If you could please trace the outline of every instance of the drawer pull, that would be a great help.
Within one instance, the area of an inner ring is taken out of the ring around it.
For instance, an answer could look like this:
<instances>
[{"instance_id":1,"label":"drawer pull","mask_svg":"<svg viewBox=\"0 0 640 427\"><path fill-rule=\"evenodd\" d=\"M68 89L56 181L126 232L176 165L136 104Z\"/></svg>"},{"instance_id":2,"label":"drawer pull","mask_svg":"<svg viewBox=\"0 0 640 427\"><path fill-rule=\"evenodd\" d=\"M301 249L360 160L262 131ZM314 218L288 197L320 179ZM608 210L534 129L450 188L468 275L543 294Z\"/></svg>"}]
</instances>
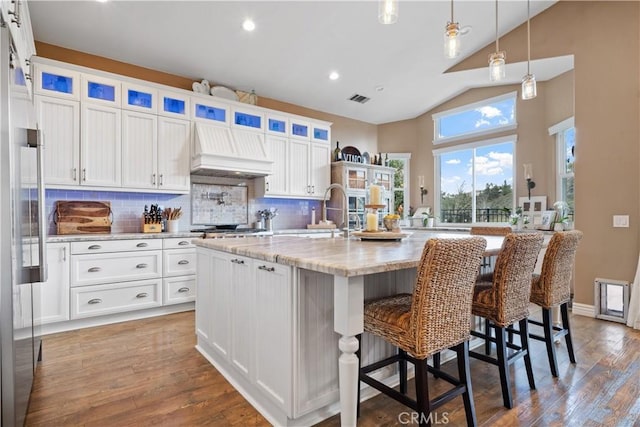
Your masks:
<instances>
[{"instance_id":1,"label":"drawer pull","mask_svg":"<svg viewBox=\"0 0 640 427\"><path fill-rule=\"evenodd\" d=\"M139 248L146 247L148 246L148 243L142 242L140 243L139 243L135 246Z\"/></svg>"},{"instance_id":2,"label":"drawer pull","mask_svg":"<svg viewBox=\"0 0 640 427\"><path fill-rule=\"evenodd\" d=\"M90 273L96 272L100 272L101 270L101 268L99 267L92 267L88 269L88 272L92 272Z\"/></svg>"},{"instance_id":3,"label":"drawer pull","mask_svg":"<svg viewBox=\"0 0 640 427\"><path fill-rule=\"evenodd\" d=\"M269 272L274 272L275 270L275 268L273 267L268 267L264 265L260 266L259 265L258 269L263 270Z\"/></svg>"},{"instance_id":4,"label":"drawer pull","mask_svg":"<svg viewBox=\"0 0 640 427\"><path fill-rule=\"evenodd\" d=\"M149 267L147 266L149 265L145 263L141 263L137 265L136 268L141 269Z\"/></svg>"},{"instance_id":5,"label":"drawer pull","mask_svg":"<svg viewBox=\"0 0 640 427\"><path fill-rule=\"evenodd\" d=\"M87 248L90 250L96 250L101 249L101 245L93 244L95 245L91 245Z\"/></svg>"},{"instance_id":6,"label":"drawer pull","mask_svg":"<svg viewBox=\"0 0 640 427\"><path fill-rule=\"evenodd\" d=\"M184 265L189 264L189 261L187 260L180 260L178 263L178 265Z\"/></svg>"},{"instance_id":7,"label":"drawer pull","mask_svg":"<svg viewBox=\"0 0 640 427\"><path fill-rule=\"evenodd\" d=\"M179 288L178 291L180 293L184 293L189 292L190 289L187 287L181 287L183 288Z\"/></svg>"},{"instance_id":8,"label":"drawer pull","mask_svg":"<svg viewBox=\"0 0 640 427\"><path fill-rule=\"evenodd\" d=\"M238 264L244 264L244 260L236 259L232 259L231 262Z\"/></svg>"},{"instance_id":9,"label":"drawer pull","mask_svg":"<svg viewBox=\"0 0 640 427\"><path fill-rule=\"evenodd\" d=\"M136 295L136 298L145 298L149 295L147 293L143 292L144 293L140 293Z\"/></svg>"},{"instance_id":10,"label":"drawer pull","mask_svg":"<svg viewBox=\"0 0 640 427\"><path fill-rule=\"evenodd\" d=\"M189 244L189 242L185 241L181 241L177 244L180 246L184 246Z\"/></svg>"},{"instance_id":11,"label":"drawer pull","mask_svg":"<svg viewBox=\"0 0 640 427\"><path fill-rule=\"evenodd\" d=\"M97 304L102 303L102 299L98 298L95 298L90 300L89 299L88 304Z\"/></svg>"}]
</instances>

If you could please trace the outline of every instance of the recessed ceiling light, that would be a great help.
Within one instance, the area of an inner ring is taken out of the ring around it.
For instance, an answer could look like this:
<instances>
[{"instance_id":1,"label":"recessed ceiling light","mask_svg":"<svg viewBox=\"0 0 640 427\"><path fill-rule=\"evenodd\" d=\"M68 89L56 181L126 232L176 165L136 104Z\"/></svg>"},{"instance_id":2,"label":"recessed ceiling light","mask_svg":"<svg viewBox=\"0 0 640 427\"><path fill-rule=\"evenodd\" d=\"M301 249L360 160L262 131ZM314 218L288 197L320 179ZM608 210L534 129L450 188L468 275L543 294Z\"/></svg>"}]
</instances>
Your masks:
<instances>
[{"instance_id":1,"label":"recessed ceiling light","mask_svg":"<svg viewBox=\"0 0 640 427\"><path fill-rule=\"evenodd\" d=\"M104 3L108 1L109 0L95 0L98 2Z\"/></svg>"},{"instance_id":2,"label":"recessed ceiling light","mask_svg":"<svg viewBox=\"0 0 640 427\"><path fill-rule=\"evenodd\" d=\"M376 91L380 92L384 90L384 87L382 86L376 86L375 89Z\"/></svg>"},{"instance_id":3,"label":"recessed ceiling light","mask_svg":"<svg viewBox=\"0 0 640 427\"><path fill-rule=\"evenodd\" d=\"M256 27L254 21L250 19L246 19L243 23L242 25L243 29L249 32L253 31L255 28Z\"/></svg>"},{"instance_id":4,"label":"recessed ceiling light","mask_svg":"<svg viewBox=\"0 0 640 427\"><path fill-rule=\"evenodd\" d=\"M329 79L331 80L335 80L339 79L340 76L338 72L334 71L332 71L329 75Z\"/></svg>"}]
</instances>

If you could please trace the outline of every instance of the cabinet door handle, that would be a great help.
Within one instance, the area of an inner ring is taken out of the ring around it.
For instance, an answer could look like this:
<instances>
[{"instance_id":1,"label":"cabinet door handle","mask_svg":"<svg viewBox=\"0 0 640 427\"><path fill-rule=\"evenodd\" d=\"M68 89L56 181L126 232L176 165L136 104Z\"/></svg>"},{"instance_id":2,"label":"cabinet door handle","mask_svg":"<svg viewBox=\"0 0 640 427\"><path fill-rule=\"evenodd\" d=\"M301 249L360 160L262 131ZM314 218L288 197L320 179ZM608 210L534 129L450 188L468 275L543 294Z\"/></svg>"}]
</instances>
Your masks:
<instances>
[{"instance_id":1,"label":"cabinet door handle","mask_svg":"<svg viewBox=\"0 0 640 427\"><path fill-rule=\"evenodd\" d=\"M137 293L136 298L144 298L148 297L148 294L145 292L143 292L138 294Z\"/></svg>"},{"instance_id":2,"label":"cabinet door handle","mask_svg":"<svg viewBox=\"0 0 640 427\"><path fill-rule=\"evenodd\" d=\"M186 287L181 287L183 288L179 288L178 291L180 293L185 293L190 291L190 288Z\"/></svg>"},{"instance_id":3,"label":"cabinet door handle","mask_svg":"<svg viewBox=\"0 0 640 427\"><path fill-rule=\"evenodd\" d=\"M82 177L82 181L86 182L86 168L83 168L82 171L83 176Z\"/></svg>"},{"instance_id":4,"label":"cabinet door handle","mask_svg":"<svg viewBox=\"0 0 640 427\"><path fill-rule=\"evenodd\" d=\"M156 185L156 174L154 174L156 173L152 174L152 185Z\"/></svg>"},{"instance_id":5,"label":"cabinet door handle","mask_svg":"<svg viewBox=\"0 0 640 427\"><path fill-rule=\"evenodd\" d=\"M95 298L90 300L89 299L88 304L97 304L102 303L102 299L98 298Z\"/></svg>"},{"instance_id":6,"label":"cabinet door handle","mask_svg":"<svg viewBox=\"0 0 640 427\"><path fill-rule=\"evenodd\" d=\"M145 263L141 263L137 265L136 264L136 268L141 269L149 267L147 266L149 265Z\"/></svg>"},{"instance_id":7,"label":"cabinet door handle","mask_svg":"<svg viewBox=\"0 0 640 427\"><path fill-rule=\"evenodd\" d=\"M266 193L267 192L271 191L269 189L269 182L266 182L265 185L266 188L265 189Z\"/></svg>"},{"instance_id":8,"label":"cabinet door handle","mask_svg":"<svg viewBox=\"0 0 640 427\"><path fill-rule=\"evenodd\" d=\"M273 267L268 267L265 265L261 265L263 266L259 266L258 269L263 270L269 272L274 272L275 270L275 268Z\"/></svg>"},{"instance_id":9,"label":"cabinet door handle","mask_svg":"<svg viewBox=\"0 0 640 427\"><path fill-rule=\"evenodd\" d=\"M244 260L236 259L232 259L231 262L233 263L240 264L244 264Z\"/></svg>"},{"instance_id":10,"label":"cabinet door handle","mask_svg":"<svg viewBox=\"0 0 640 427\"><path fill-rule=\"evenodd\" d=\"M77 168L74 167L72 170L72 180L75 182L77 179Z\"/></svg>"},{"instance_id":11,"label":"cabinet door handle","mask_svg":"<svg viewBox=\"0 0 640 427\"><path fill-rule=\"evenodd\" d=\"M96 272L100 272L101 270L101 268L99 267L92 267L88 269L88 272L92 272L90 273Z\"/></svg>"},{"instance_id":12,"label":"cabinet door handle","mask_svg":"<svg viewBox=\"0 0 640 427\"><path fill-rule=\"evenodd\" d=\"M178 265L185 265L189 264L189 261L187 260L180 260L178 263Z\"/></svg>"},{"instance_id":13,"label":"cabinet door handle","mask_svg":"<svg viewBox=\"0 0 640 427\"><path fill-rule=\"evenodd\" d=\"M177 244L180 246L184 246L189 244L189 242L185 241L181 241Z\"/></svg>"},{"instance_id":14,"label":"cabinet door handle","mask_svg":"<svg viewBox=\"0 0 640 427\"><path fill-rule=\"evenodd\" d=\"M63 255L62 260L65 261L67 260L67 248L65 247L63 247Z\"/></svg>"},{"instance_id":15,"label":"cabinet door handle","mask_svg":"<svg viewBox=\"0 0 640 427\"><path fill-rule=\"evenodd\" d=\"M15 23L18 28L22 27L21 26L20 2L19 0L18 0L14 2L14 10L8 12L9 15L13 15L13 17L11 20L12 23Z\"/></svg>"},{"instance_id":16,"label":"cabinet door handle","mask_svg":"<svg viewBox=\"0 0 640 427\"><path fill-rule=\"evenodd\" d=\"M315 188L314 184L311 188L311 193L314 194L315 194Z\"/></svg>"},{"instance_id":17,"label":"cabinet door handle","mask_svg":"<svg viewBox=\"0 0 640 427\"><path fill-rule=\"evenodd\" d=\"M135 246L139 248L146 247L148 246L148 243L144 242L140 242L142 243L139 243Z\"/></svg>"},{"instance_id":18,"label":"cabinet door handle","mask_svg":"<svg viewBox=\"0 0 640 427\"><path fill-rule=\"evenodd\" d=\"M159 177L159 185L162 186L163 186L163 174L160 174Z\"/></svg>"},{"instance_id":19,"label":"cabinet door handle","mask_svg":"<svg viewBox=\"0 0 640 427\"><path fill-rule=\"evenodd\" d=\"M96 250L101 249L101 245L100 245L94 244L96 245L91 245L87 248L90 250Z\"/></svg>"}]
</instances>

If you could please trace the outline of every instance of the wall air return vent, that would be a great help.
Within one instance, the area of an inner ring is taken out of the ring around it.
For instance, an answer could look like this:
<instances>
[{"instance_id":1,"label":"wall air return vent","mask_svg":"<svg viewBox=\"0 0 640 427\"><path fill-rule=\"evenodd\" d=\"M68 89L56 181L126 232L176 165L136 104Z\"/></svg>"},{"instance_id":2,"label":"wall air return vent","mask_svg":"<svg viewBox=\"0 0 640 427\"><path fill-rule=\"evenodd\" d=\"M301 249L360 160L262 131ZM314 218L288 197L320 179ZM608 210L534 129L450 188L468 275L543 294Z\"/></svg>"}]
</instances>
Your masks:
<instances>
[{"instance_id":1,"label":"wall air return vent","mask_svg":"<svg viewBox=\"0 0 640 427\"><path fill-rule=\"evenodd\" d=\"M370 98L362 95L356 94L355 94L348 98L351 102L352 101L363 104L370 100Z\"/></svg>"}]
</instances>

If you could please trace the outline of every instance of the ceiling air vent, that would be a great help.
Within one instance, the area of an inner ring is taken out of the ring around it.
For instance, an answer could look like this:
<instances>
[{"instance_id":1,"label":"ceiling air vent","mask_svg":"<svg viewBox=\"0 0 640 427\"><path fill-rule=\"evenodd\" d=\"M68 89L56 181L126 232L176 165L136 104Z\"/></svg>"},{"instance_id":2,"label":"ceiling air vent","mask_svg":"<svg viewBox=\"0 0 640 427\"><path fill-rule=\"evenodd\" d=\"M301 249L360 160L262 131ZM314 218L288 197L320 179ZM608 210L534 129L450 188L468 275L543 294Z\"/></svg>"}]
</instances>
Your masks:
<instances>
[{"instance_id":1,"label":"ceiling air vent","mask_svg":"<svg viewBox=\"0 0 640 427\"><path fill-rule=\"evenodd\" d=\"M353 94L349 99L351 101L352 101L363 104L370 100L370 98L362 95L357 94Z\"/></svg>"}]
</instances>

